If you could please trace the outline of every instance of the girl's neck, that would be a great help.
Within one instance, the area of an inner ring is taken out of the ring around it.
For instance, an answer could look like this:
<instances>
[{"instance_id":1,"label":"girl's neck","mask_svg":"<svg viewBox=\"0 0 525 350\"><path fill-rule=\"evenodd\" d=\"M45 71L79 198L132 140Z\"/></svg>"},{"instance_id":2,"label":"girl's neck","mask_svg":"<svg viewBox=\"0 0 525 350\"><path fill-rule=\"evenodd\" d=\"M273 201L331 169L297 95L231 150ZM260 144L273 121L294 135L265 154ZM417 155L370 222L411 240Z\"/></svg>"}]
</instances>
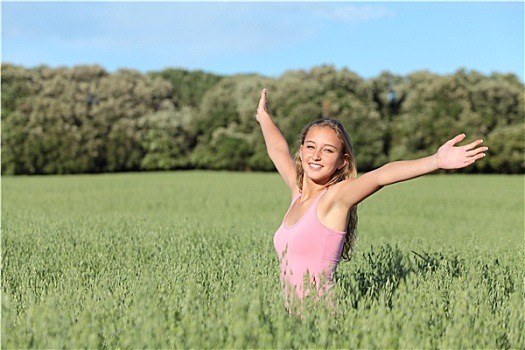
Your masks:
<instances>
[{"instance_id":1,"label":"girl's neck","mask_svg":"<svg viewBox=\"0 0 525 350\"><path fill-rule=\"evenodd\" d=\"M317 197L317 196L329 186L312 183L313 182L304 181L301 193L301 201L303 201L308 200L308 199Z\"/></svg>"}]
</instances>

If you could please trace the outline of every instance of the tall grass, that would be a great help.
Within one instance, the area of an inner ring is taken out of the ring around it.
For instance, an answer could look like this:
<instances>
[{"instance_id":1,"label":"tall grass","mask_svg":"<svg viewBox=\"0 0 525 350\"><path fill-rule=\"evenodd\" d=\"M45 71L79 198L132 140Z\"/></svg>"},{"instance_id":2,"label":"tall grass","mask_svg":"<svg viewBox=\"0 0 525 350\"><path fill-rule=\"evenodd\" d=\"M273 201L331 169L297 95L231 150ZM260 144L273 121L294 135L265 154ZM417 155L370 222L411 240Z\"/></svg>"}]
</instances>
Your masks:
<instances>
[{"instance_id":1,"label":"tall grass","mask_svg":"<svg viewBox=\"0 0 525 350\"><path fill-rule=\"evenodd\" d=\"M302 318L288 315L283 305L278 262L271 240L289 204L290 196L277 174L210 172L169 172L163 173L2 178L2 348L291 348L398 347L409 348L525 348L524 279L523 176L431 175L384 189L360 205L357 254L351 262L339 264L334 309L321 305L305 309Z\"/></svg>"}]
</instances>

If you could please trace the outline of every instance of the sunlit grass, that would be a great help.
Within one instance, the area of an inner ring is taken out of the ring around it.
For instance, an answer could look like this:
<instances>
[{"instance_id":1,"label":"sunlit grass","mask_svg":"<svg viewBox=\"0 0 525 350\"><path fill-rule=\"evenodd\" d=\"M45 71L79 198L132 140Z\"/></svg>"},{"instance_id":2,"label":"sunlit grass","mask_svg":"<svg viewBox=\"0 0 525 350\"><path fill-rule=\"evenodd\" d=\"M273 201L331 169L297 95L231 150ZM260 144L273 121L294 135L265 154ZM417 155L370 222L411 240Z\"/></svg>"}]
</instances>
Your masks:
<instances>
[{"instance_id":1,"label":"sunlit grass","mask_svg":"<svg viewBox=\"0 0 525 350\"><path fill-rule=\"evenodd\" d=\"M392 348L524 348L525 340L523 245L524 223L523 176L431 175L384 189L360 205L357 254L350 263L342 263L338 269L335 312L320 306L303 312L303 319L289 316L283 306L277 257L273 249L273 236L288 206L291 197L277 174L210 172L168 172L162 173L2 178L2 348L10 348L310 348L327 347Z\"/></svg>"}]
</instances>

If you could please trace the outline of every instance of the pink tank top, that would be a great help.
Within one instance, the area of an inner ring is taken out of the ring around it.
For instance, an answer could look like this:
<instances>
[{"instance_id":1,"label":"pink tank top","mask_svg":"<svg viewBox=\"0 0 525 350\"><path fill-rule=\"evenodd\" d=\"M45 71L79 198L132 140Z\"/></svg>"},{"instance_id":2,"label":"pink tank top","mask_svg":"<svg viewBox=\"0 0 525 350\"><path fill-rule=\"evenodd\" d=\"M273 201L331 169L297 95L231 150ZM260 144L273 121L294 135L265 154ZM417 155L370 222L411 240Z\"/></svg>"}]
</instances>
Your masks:
<instances>
[{"instance_id":1,"label":"pink tank top","mask_svg":"<svg viewBox=\"0 0 525 350\"><path fill-rule=\"evenodd\" d=\"M321 197L326 193L327 189L317 196L303 216L297 223L289 227L284 224L284 220L274 236L274 244L281 266L281 281L283 285L285 297L287 301L294 297L301 299L308 295L312 284L317 289L318 297L333 287L333 276L339 262L345 238L345 232L330 229L321 224L317 215L317 205ZM292 203L286 214L290 211L291 206L300 198L300 194L293 198Z\"/></svg>"}]
</instances>

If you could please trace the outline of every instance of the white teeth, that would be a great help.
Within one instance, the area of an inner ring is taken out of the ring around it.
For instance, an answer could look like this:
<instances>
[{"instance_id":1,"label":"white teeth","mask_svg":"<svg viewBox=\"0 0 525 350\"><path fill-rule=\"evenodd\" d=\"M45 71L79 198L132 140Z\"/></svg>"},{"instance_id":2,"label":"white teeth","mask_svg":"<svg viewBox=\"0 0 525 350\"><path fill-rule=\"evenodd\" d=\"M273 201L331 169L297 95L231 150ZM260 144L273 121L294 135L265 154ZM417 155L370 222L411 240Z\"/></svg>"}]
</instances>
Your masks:
<instances>
[{"instance_id":1,"label":"white teeth","mask_svg":"<svg viewBox=\"0 0 525 350\"><path fill-rule=\"evenodd\" d=\"M311 167L314 168L318 169L322 167L321 166L317 164L310 164Z\"/></svg>"}]
</instances>

